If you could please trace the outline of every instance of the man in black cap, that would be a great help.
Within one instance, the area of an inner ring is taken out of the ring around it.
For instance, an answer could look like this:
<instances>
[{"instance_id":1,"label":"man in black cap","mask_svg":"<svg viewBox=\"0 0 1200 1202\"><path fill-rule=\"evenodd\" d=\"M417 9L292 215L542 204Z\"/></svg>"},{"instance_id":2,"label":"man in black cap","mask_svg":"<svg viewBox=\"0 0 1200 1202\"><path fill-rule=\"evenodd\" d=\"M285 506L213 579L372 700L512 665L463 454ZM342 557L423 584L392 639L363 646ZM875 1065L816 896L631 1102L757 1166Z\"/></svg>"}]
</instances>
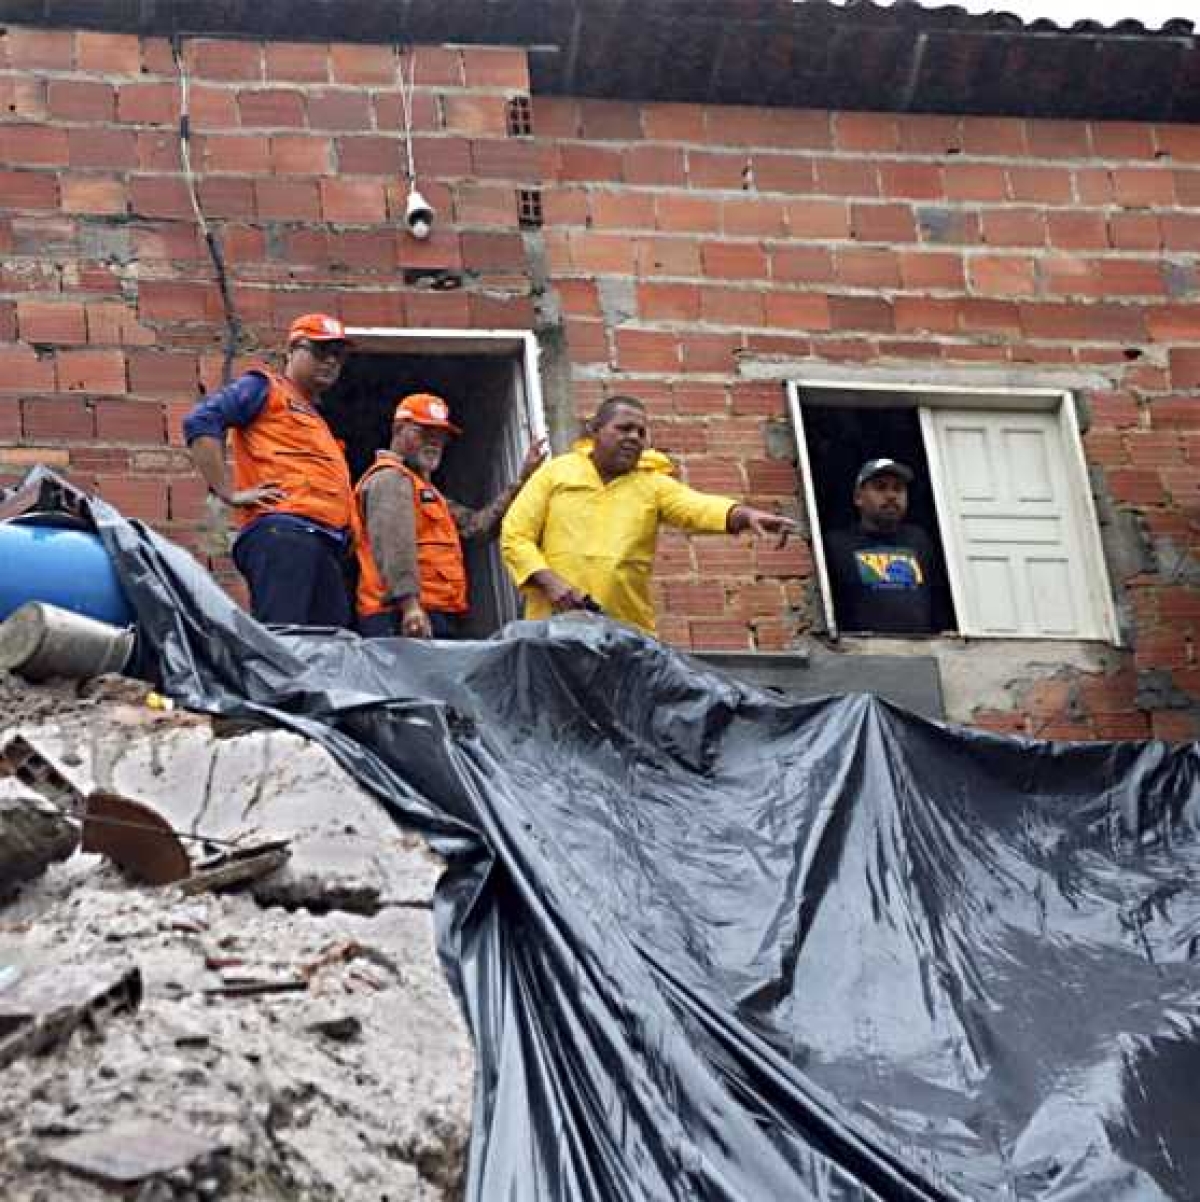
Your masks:
<instances>
[{"instance_id":1,"label":"man in black cap","mask_svg":"<svg viewBox=\"0 0 1200 1202\"><path fill-rule=\"evenodd\" d=\"M913 479L912 469L892 458L874 458L864 464L856 477L853 501L860 519L856 528L832 532L827 539L827 560L837 621L842 630L892 634L931 634L951 627L943 564L934 543L922 528L905 522L908 506L908 486Z\"/></svg>"}]
</instances>

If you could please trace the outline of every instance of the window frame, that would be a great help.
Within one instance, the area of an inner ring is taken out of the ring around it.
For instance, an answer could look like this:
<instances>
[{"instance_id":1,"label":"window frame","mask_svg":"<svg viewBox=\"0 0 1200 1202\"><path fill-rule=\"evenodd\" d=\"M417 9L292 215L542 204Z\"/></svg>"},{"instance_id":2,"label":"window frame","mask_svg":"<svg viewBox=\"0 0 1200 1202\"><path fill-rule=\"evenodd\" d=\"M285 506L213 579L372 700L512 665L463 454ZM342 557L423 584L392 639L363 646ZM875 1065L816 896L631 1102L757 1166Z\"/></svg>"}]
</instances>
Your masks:
<instances>
[{"instance_id":1,"label":"window frame","mask_svg":"<svg viewBox=\"0 0 1200 1202\"><path fill-rule=\"evenodd\" d=\"M1053 642L1100 642L1119 647L1121 642L1113 589L1101 538L1099 520L1082 443L1074 395L1070 389L949 384L904 384L893 380L819 379L800 377L784 381L796 445L811 542L828 635L835 640L840 637L826 557L826 550L803 415L804 403L850 408L872 408L871 394L880 394L878 407L911 407L916 411L930 471L930 483L945 555L947 577L958 622L958 636L964 639L1014 639ZM960 573L961 549L955 523L947 520L947 497L939 444L933 437L933 409L973 409L996 412L1021 410L1057 414L1070 500L1075 512L1080 554L1085 568L1086 582L1101 629L1098 634L1081 637L1030 633L1003 635L968 629L965 585ZM844 399L846 393L867 394L867 398Z\"/></svg>"}]
</instances>

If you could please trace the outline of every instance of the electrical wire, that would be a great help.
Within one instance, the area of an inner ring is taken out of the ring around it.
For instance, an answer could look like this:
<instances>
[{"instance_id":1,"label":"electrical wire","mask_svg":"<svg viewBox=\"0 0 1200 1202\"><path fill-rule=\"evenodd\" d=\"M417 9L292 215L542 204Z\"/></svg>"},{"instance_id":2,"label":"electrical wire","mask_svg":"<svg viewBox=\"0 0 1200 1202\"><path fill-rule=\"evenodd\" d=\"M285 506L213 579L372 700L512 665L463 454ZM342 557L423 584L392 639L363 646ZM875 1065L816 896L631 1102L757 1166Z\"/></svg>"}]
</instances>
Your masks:
<instances>
[{"instance_id":1,"label":"electrical wire","mask_svg":"<svg viewBox=\"0 0 1200 1202\"><path fill-rule=\"evenodd\" d=\"M401 104L402 131L405 144L408 183L411 190L416 187L416 178L413 136L413 105L415 86L415 72L416 52L415 47L409 47L408 52L408 63L409 71L407 85L404 78L404 52L400 51L401 59L399 70L399 88Z\"/></svg>"},{"instance_id":2,"label":"electrical wire","mask_svg":"<svg viewBox=\"0 0 1200 1202\"><path fill-rule=\"evenodd\" d=\"M201 206L191 157L190 82L183 57L181 41L176 37L171 40L172 52L180 82L180 108L179 137L181 162L186 186L197 224L202 234L215 271L223 308L226 330L221 383L228 384L232 376L232 366L241 337L241 324L237 314L221 245L217 236L210 226Z\"/></svg>"}]
</instances>

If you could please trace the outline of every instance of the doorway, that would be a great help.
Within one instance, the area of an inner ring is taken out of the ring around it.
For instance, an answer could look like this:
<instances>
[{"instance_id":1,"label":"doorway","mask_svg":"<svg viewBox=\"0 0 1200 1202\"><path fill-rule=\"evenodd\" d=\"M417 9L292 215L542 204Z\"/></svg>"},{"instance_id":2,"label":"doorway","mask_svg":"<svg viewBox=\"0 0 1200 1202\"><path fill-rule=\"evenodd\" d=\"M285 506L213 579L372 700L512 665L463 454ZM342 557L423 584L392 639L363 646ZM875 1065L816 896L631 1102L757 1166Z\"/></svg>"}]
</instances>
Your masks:
<instances>
[{"instance_id":1,"label":"doorway","mask_svg":"<svg viewBox=\"0 0 1200 1202\"><path fill-rule=\"evenodd\" d=\"M449 332L349 329L356 348L324 403L333 430L343 440L354 481L370 466L378 449L388 446L395 403L411 392L431 392L448 401L453 422L464 430L461 437L451 439L434 482L445 495L471 508L482 506L516 478L527 447L545 431L537 372L537 345L532 334L505 332ZM520 598L503 567L496 541L464 543L470 586L470 609L463 627L464 636L483 639L520 615Z\"/></svg>"}]
</instances>

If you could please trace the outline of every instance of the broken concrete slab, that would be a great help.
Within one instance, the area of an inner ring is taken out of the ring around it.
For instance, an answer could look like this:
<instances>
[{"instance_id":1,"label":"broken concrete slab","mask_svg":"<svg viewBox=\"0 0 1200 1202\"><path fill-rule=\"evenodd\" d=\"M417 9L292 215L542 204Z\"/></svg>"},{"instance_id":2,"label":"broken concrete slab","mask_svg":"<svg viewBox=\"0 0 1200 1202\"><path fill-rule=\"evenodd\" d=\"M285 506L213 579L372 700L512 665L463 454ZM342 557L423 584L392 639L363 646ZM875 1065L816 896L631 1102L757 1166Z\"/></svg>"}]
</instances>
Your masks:
<instances>
[{"instance_id":1,"label":"broken concrete slab","mask_svg":"<svg viewBox=\"0 0 1200 1202\"><path fill-rule=\"evenodd\" d=\"M176 1125L150 1119L136 1119L114 1124L103 1130L74 1137L45 1152L48 1160L79 1173L121 1186L135 1185L156 1177L171 1175L173 1185L191 1184L200 1180L219 1181L225 1174L218 1161L225 1148L217 1141Z\"/></svg>"}]
</instances>

